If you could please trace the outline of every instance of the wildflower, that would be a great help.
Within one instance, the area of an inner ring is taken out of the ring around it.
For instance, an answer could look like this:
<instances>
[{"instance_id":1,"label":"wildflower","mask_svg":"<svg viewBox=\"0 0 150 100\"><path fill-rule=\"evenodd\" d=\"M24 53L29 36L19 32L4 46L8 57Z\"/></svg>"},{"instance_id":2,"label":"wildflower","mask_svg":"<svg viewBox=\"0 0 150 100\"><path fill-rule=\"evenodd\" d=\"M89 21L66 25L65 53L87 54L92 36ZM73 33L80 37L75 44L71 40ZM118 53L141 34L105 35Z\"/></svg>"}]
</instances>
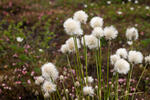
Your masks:
<instances>
[{"instance_id":1,"label":"wildflower","mask_svg":"<svg viewBox=\"0 0 150 100\"><path fill-rule=\"evenodd\" d=\"M60 80L64 80L64 76L62 75L60 75Z\"/></svg>"},{"instance_id":2,"label":"wildflower","mask_svg":"<svg viewBox=\"0 0 150 100\"><path fill-rule=\"evenodd\" d=\"M128 46L129 45L132 45L134 43L131 41L127 41Z\"/></svg>"},{"instance_id":3,"label":"wildflower","mask_svg":"<svg viewBox=\"0 0 150 100\"><path fill-rule=\"evenodd\" d=\"M139 3L138 2L138 0L135 0L135 4Z\"/></svg>"},{"instance_id":4,"label":"wildflower","mask_svg":"<svg viewBox=\"0 0 150 100\"><path fill-rule=\"evenodd\" d=\"M75 84L76 87L79 87L80 85L79 81L76 81Z\"/></svg>"},{"instance_id":5,"label":"wildflower","mask_svg":"<svg viewBox=\"0 0 150 100\"><path fill-rule=\"evenodd\" d=\"M87 83L91 83L89 84L93 83L94 79L90 76L86 77L88 78L84 77L84 78L85 83L87 79Z\"/></svg>"},{"instance_id":6,"label":"wildflower","mask_svg":"<svg viewBox=\"0 0 150 100\"><path fill-rule=\"evenodd\" d=\"M49 81L45 81L42 87L43 91L46 93L51 93L55 91L56 91L56 85L53 83Z\"/></svg>"},{"instance_id":7,"label":"wildflower","mask_svg":"<svg viewBox=\"0 0 150 100\"><path fill-rule=\"evenodd\" d=\"M80 10L76 12L75 11L73 18L73 19L85 24L88 18L88 16L84 11Z\"/></svg>"},{"instance_id":8,"label":"wildflower","mask_svg":"<svg viewBox=\"0 0 150 100\"><path fill-rule=\"evenodd\" d=\"M76 40L78 50L80 47L81 49L80 41L77 37L75 41L72 36L71 38L69 38L66 42L66 44L68 48L69 52L74 52L76 49L75 42Z\"/></svg>"},{"instance_id":9,"label":"wildflower","mask_svg":"<svg viewBox=\"0 0 150 100\"><path fill-rule=\"evenodd\" d=\"M39 52L43 52L43 49L39 49Z\"/></svg>"},{"instance_id":10,"label":"wildflower","mask_svg":"<svg viewBox=\"0 0 150 100\"><path fill-rule=\"evenodd\" d=\"M141 52L135 51L130 51L128 57L129 62L136 64L142 63L143 60L143 56Z\"/></svg>"},{"instance_id":11,"label":"wildflower","mask_svg":"<svg viewBox=\"0 0 150 100\"><path fill-rule=\"evenodd\" d=\"M22 42L23 40L23 38L19 37L16 38L17 42Z\"/></svg>"},{"instance_id":12,"label":"wildflower","mask_svg":"<svg viewBox=\"0 0 150 100\"><path fill-rule=\"evenodd\" d=\"M111 40L116 38L118 34L118 32L115 27L111 26L107 26L109 27L105 27L104 30L104 35L107 40Z\"/></svg>"},{"instance_id":13,"label":"wildflower","mask_svg":"<svg viewBox=\"0 0 150 100\"><path fill-rule=\"evenodd\" d=\"M94 94L94 89L90 86L85 86L84 88L83 86L83 91L84 95L86 95L93 96Z\"/></svg>"},{"instance_id":14,"label":"wildflower","mask_svg":"<svg viewBox=\"0 0 150 100\"><path fill-rule=\"evenodd\" d=\"M42 76L47 79L48 79L48 80L52 78L53 81L55 81L58 77L59 72L58 71L55 66L55 65L49 62L49 63L44 64L41 69L42 69Z\"/></svg>"},{"instance_id":15,"label":"wildflower","mask_svg":"<svg viewBox=\"0 0 150 100\"><path fill-rule=\"evenodd\" d=\"M35 84L39 85L44 82L44 78L41 76L40 76L36 78L35 83Z\"/></svg>"},{"instance_id":16,"label":"wildflower","mask_svg":"<svg viewBox=\"0 0 150 100\"><path fill-rule=\"evenodd\" d=\"M125 48L121 48L117 50L116 53L117 55L121 57L126 59L128 55L127 50Z\"/></svg>"},{"instance_id":17,"label":"wildflower","mask_svg":"<svg viewBox=\"0 0 150 100\"><path fill-rule=\"evenodd\" d=\"M96 16L97 17L93 17L90 22L90 24L92 28L98 27L102 27L104 22L103 23L103 18Z\"/></svg>"},{"instance_id":18,"label":"wildflower","mask_svg":"<svg viewBox=\"0 0 150 100\"><path fill-rule=\"evenodd\" d=\"M83 30L81 28L80 22L72 19L73 18L70 18L66 20L63 25L67 34L70 35L82 35L83 34Z\"/></svg>"},{"instance_id":19,"label":"wildflower","mask_svg":"<svg viewBox=\"0 0 150 100\"><path fill-rule=\"evenodd\" d=\"M129 9L132 11L135 9L132 7Z\"/></svg>"},{"instance_id":20,"label":"wildflower","mask_svg":"<svg viewBox=\"0 0 150 100\"><path fill-rule=\"evenodd\" d=\"M120 11L118 11L117 14L122 15L122 12Z\"/></svg>"},{"instance_id":21,"label":"wildflower","mask_svg":"<svg viewBox=\"0 0 150 100\"><path fill-rule=\"evenodd\" d=\"M127 74L130 69L130 65L126 60L122 59L121 59L115 62L117 63L115 63L114 67L115 65L114 69L115 71L121 74Z\"/></svg>"},{"instance_id":22,"label":"wildflower","mask_svg":"<svg viewBox=\"0 0 150 100\"><path fill-rule=\"evenodd\" d=\"M64 44L63 44L60 49L61 52L63 53L67 53L69 50L68 45Z\"/></svg>"},{"instance_id":23,"label":"wildflower","mask_svg":"<svg viewBox=\"0 0 150 100\"><path fill-rule=\"evenodd\" d=\"M116 62L117 61L120 59L120 56L119 56L115 54L116 55L111 55L110 58L111 63L113 66Z\"/></svg>"},{"instance_id":24,"label":"wildflower","mask_svg":"<svg viewBox=\"0 0 150 100\"><path fill-rule=\"evenodd\" d=\"M148 6L147 6L144 8L148 10L150 7Z\"/></svg>"},{"instance_id":25,"label":"wildflower","mask_svg":"<svg viewBox=\"0 0 150 100\"><path fill-rule=\"evenodd\" d=\"M100 27L95 27L92 32L92 35L98 38L99 39L104 36L104 32L102 28Z\"/></svg>"},{"instance_id":26,"label":"wildflower","mask_svg":"<svg viewBox=\"0 0 150 100\"><path fill-rule=\"evenodd\" d=\"M138 38L138 30L136 28L132 27L133 28L128 28L126 31L126 38L131 41L133 40L137 40Z\"/></svg>"},{"instance_id":27,"label":"wildflower","mask_svg":"<svg viewBox=\"0 0 150 100\"><path fill-rule=\"evenodd\" d=\"M150 55L148 56L146 56L145 59L145 63L146 63L150 64Z\"/></svg>"},{"instance_id":28,"label":"wildflower","mask_svg":"<svg viewBox=\"0 0 150 100\"><path fill-rule=\"evenodd\" d=\"M107 4L111 4L111 1L107 1Z\"/></svg>"},{"instance_id":29,"label":"wildflower","mask_svg":"<svg viewBox=\"0 0 150 100\"><path fill-rule=\"evenodd\" d=\"M89 49L93 49L97 48L100 43L98 43L98 39L92 35L84 35L86 36L82 37L82 41L81 39L82 45L84 45L84 39L85 41L85 47L86 45Z\"/></svg>"},{"instance_id":30,"label":"wildflower","mask_svg":"<svg viewBox=\"0 0 150 100\"><path fill-rule=\"evenodd\" d=\"M44 98L49 98L50 96L50 95L47 91L44 95Z\"/></svg>"}]
</instances>

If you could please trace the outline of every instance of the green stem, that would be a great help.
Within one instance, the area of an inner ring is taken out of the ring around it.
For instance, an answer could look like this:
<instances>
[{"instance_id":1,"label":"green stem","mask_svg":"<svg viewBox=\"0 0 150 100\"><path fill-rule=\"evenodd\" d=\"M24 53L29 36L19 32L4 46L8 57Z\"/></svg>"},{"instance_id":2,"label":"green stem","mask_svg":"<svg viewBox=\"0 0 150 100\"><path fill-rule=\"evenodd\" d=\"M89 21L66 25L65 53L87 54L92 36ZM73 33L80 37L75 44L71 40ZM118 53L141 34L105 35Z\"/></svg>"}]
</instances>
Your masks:
<instances>
[{"instance_id":1,"label":"green stem","mask_svg":"<svg viewBox=\"0 0 150 100\"><path fill-rule=\"evenodd\" d=\"M141 74L136 86L135 90L132 96L132 100L134 99L134 95L137 89L142 78L146 69L147 65L148 64L146 64L142 73Z\"/></svg>"},{"instance_id":2,"label":"green stem","mask_svg":"<svg viewBox=\"0 0 150 100\"><path fill-rule=\"evenodd\" d=\"M118 100L118 71L116 74L116 79L115 92L115 100Z\"/></svg>"}]
</instances>

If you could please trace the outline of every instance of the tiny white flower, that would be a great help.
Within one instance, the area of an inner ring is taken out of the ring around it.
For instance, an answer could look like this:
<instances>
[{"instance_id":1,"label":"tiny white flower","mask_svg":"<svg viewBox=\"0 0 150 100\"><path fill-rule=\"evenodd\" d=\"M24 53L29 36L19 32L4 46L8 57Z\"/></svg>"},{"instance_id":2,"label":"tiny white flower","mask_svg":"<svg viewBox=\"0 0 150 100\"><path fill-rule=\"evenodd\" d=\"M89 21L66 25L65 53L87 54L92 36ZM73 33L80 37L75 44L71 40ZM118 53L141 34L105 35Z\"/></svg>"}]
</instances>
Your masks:
<instances>
[{"instance_id":1,"label":"tiny white flower","mask_svg":"<svg viewBox=\"0 0 150 100\"><path fill-rule=\"evenodd\" d=\"M62 75L60 75L60 80L64 80L64 76Z\"/></svg>"},{"instance_id":2,"label":"tiny white flower","mask_svg":"<svg viewBox=\"0 0 150 100\"><path fill-rule=\"evenodd\" d=\"M43 91L46 93L51 93L55 91L56 91L56 85L54 83L47 81L45 81L42 87Z\"/></svg>"},{"instance_id":3,"label":"tiny white flower","mask_svg":"<svg viewBox=\"0 0 150 100\"><path fill-rule=\"evenodd\" d=\"M111 1L107 1L107 4L111 4Z\"/></svg>"},{"instance_id":4,"label":"tiny white flower","mask_svg":"<svg viewBox=\"0 0 150 100\"><path fill-rule=\"evenodd\" d=\"M17 42L22 42L23 40L23 38L19 37L16 38Z\"/></svg>"},{"instance_id":5,"label":"tiny white flower","mask_svg":"<svg viewBox=\"0 0 150 100\"><path fill-rule=\"evenodd\" d=\"M127 58L128 54L126 49L125 48L121 48L117 50L116 53L117 55L125 59Z\"/></svg>"},{"instance_id":6,"label":"tiny white flower","mask_svg":"<svg viewBox=\"0 0 150 100\"><path fill-rule=\"evenodd\" d=\"M76 87L79 87L80 85L79 81L76 81L75 84Z\"/></svg>"},{"instance_id":7,"label":"tiny white flower","mask_svg":"<svg viewBox=\"0 0 150 100\"><path fill-rule=\"evenodd\" d=\"M134 27L130 28L127 28L126 33L126 38L131 41L133 40L137 40L139 36L138 34L138 30Z\"/></svg>"},{"instance_id":8,"label":"tiny white flower","mask_svg":"<svg viewBox=\"0 0 150 100\"><path fill-rule=\"evenodd\" d=\"M132 11L135 9L132 7L129 9Z\"/></svg>"},{"instance_id":9,"label":"tiny white flower","mask_svg":"<svg viewBox=\"0 0 150 100\"><path fill-rule=\"evenodd\" d=\"M146 56L145 59L145 63L146 63L150 64L150 55L148 56Z\"/></svg>"},{"instance_id":10,"label":"tiny white flower","mask_svg":"<svg viewBox=\"0 0 150 100\"><path fill-rule=\"evenodd\" d=\"M77 37L76 40L74 40L74 38L72 37L70 38L66 41L66 44L68 48L69 52L75 52L76 48L75 41L78 42L77 43L77 47L78 49L81 48L80 41Z\"/></svg>"},{"instance_id":11,"label":"tiny white flower","mask_svg":"<svg viewBox=\"0 0 150 100\"><path fill-rule=\"evenodd\" d=\"M128 46L129 45L132 45L133 43L133 41L127 41Z\"/></svg>"},{"instance_id":12,"label":"tiny white flower","mask_svg":"<svg viewBox=\"0 0 150 100\"><path fill-rule=\"evenodd\" d=\"M93 96L94 94L94 89L90 86L85 86L84 88L83 86L83 91L84 95L86 95Z\"/></svg>"},{"instance_id":13,"label":"tiny white flower","mask_svg":"<svg viewBox=\"0 0 150 100\"><path fill-rule=\"evenodd\" d=\"M138 2L138 0L135 0L135 4L139 3Z\"/></svg>"},{"instance_id":14,"label":"tiny white flower","mask_svg":"<svg viewBox=\"0 0 150 100\"><path fill-rule=\"evenodd\" d=\"M104 30L104 35L107 40L111 40L116 38L118 34L118 32L115 27L111 26L107 26L109 27L105 27Z\"/></svg>"},{"instance_id":15,"label":"tiny white flower","mask_svg":"<svg viewBox=\"0 0 150 100\"><path fill-rule=\"evenodd\" d=\"M122 12L120 11L118 11L117 14L122 15Z\"/></svg>"},{"instance_id":16,"label":"tiny white flower","mask_svg":"<svg viewBox=\"0 0 150 100\"><path fill-rule=\"evenodd\" d=\"M71 18L68 18L64 23L63 25L67 34L70 35L82 35L83 34L83 30L81 28L80 22L75 20Z\"/></svg>"},{"instance_id":17,"label":"tiny white flower","mask_svg":"<svg viewBox=\"0 0 150 100\"><path fill-rule=\"evenodd\" d=\"M60 49L61 52L63 53L67 53L69 50L68 45L64 44L63 44Z\"/></svg>"},{"instance_id":18,"label":"tiny white flower","mask_svg":"<svg viewBox=\"0 0 150 100\"><path fill-rule=\"evenodd\" d=\"M128 58L129 62L136 64L142 63L143 59L143 56L141 52L135 51L129 51L129 53Z\"/></svg>"},{"instance_id":19,"label":"tiny white flower","mask_svg":"<svg viewBox=\"0 0 150 100\"><path fill-rule=\"evenodd\" d=\"M57 70L55 65L49 62L49 63L44 64L41 68L42 72L42 76L48 80L50 80L52 77L53 82L54 81L58 78L58 74L59 74L58 70Z\"/></svg>"},{"instance_id":20,"label":"tiny white flower","mask_svg":"<svg viewBox=\"0 0 150 100\"><path fill-rule=\"evenodd\" d=\"M85 4L84 7L85 8L89 7Z\"/></svg>"},{"instance_id":21,"label":"tiny white flower","mask_svg":"<svg viewBox=\"0 0 150 100\"><path fill-rule=\"evenodd\" d=\"M88 18L88 15L82 10L78 10L80 11L75 12L73 18L73 19L85 24Z\"/></svg>"},{"instance_id":22,"label":"tiny white flower","mask_svg":"<svg viewBox=\"0 0 150 100\"><path fill-rule=\"evenodd\" d=\"M86 77L88 78L84 77L84 80L86 83L91 83L89 84L93 83L94 79L90 76ZM86 81L87 79L87 82Z\"/></svg>"},{"instance_id":23,"label":"tiny white flower","mask_svg":"<svg viewBox=\"0 0 150 100\"><path fill-rule=\"evenodd\" d=\"M81 39L82 45L84 45L84 39L85 41L85 47L86 45L89 49L93 49L98 48L98 47L100 43L99 43L97 38L95 36L91 35L84 35L86 36L82 37L82 41Z\"/></svg>"},{"instance_id":24,"label":"tiny white flower","mask_svg":"<svg viewBox=\"0 0 150 100\"><path fill-rule=\"evenodd\" d=\"M43 49L39 49L39 52L43 52Z\"/></svg>"},{"instance_id":25,"label":"tiny white flower","mask_svg":"<svg viewBox=\"0 0 150 100\"><path fill-rule=\"evenodd\" d=\"M119 59L121 60L116 61L114 69L115 71L121 74L127 74L130 69L130 64L125 60L123 59Z\"/></svg>"},{"instance_id":26,"label":"tiny white flower","mask_svg":"<svg viewBox=\"0 0 150 100\"><path fill-rule=\"evenodd\" d=\"M44 78L41 76L37 77L37 79L35 80L35 84L39 85L44 82Z\"/></svg>"},{"instance_id":27,"label":"tiny white flower","mask_svg":"<svg viewBox=\"0 0 150 100\"><path fill-rule=\"evenodd\" d=\"M149 8L150 10L150 7L148 6L147 6L144 8L148 10Z\"/></svg>"},{"instance_id":28,"label":"tiny white flower","mask_svg":"<svg viewBox=\"0 0 150 100\"><path fill-rule=\"evenodd\" d=\"M98 27L102 27L104 22L103 23L103 18L96 16L97 17L93 17L90 22L90 24L92 28Z\"/></svg>"},{"instance_id":29,"label":"tiny white flower","mask_svg":"<svg viewBox=\"0 0 150 100\"><path fill-rule=\"evenodd\" d=\"M111 55L110 58L111 63L113 66L116 62L117 61L120 59L120 56L119 56L115 54L116 55Z\"/></svg>"},{"instance_id":30,"label":"tiny white flower","mask_svg":"<svg viewBox=\"0 0 150 100\"><path fill-rule=\"evenodd\" d=\"M104 32L102 28L100 27L95 27L93 30L91 35L92 35L98 38L99 39L104 36Z\"/></svg>"}]
</instances>

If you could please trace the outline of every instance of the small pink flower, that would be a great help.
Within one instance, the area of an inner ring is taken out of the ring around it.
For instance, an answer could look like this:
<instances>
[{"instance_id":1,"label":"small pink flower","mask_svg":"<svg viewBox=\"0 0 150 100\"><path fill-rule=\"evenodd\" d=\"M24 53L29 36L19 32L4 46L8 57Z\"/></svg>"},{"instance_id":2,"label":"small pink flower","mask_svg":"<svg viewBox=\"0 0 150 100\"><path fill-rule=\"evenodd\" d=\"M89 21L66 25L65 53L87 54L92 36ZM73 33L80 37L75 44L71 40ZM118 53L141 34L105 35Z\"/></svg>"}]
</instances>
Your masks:
<instances>
[{"instance_id":1,"label":"small pink flower","mask_svg":"<svg viewBox=\"0 0 150 100\"><path fill-rule=\"evenodd\" d=\"M21 99L20 95L19 98L20 99Z\"/></svg>"},{"instance_id":2,"label":"small pink flower","mask_svg":"<svg viewBox=\"0 0 150 100\"><path fill-rule=\"evenodd\" d=\"M31 76L34 76L34 73L36 72L32 71L31 74Z\"/></svg>"},{"instance_id":3,"label":"small pink flower","mask_svg":"<svg viewBox=\"0 0 150 100\"><path fill-rule=\"evenodd\" d=\"M29 84L31 84L31 81L29 80L26 82Z\"/></svg>"}]
</instances>

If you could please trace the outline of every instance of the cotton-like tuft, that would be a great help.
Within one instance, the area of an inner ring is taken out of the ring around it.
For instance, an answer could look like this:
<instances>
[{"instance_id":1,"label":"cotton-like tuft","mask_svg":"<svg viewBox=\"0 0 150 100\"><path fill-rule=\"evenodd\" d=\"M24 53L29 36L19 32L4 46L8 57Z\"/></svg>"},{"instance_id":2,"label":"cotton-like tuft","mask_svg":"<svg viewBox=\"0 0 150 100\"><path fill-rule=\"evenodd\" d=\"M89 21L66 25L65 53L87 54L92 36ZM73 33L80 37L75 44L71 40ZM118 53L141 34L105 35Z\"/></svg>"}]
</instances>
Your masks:
<instances>
[{"instance_id":1,"label":"cotton-like tuft","mask_svg":"<svg viewBox=\"0 0 150 100\"><path fill-rule=\"evenodd\" d=\"M146 63L150 64L150 55L148 56L146 56L145 59L145 63Z\"/></svg>"},{"instance_id":2,"label":"cotton-like tuft","mask_svg":"<svg viewBox=\"0 0 150 100\"><path fill-rule=\"evenodd\" d=\"M95 36L91 35L84 35L86 36L82 37L82 41L81 39L82 45L84 45L84 41L85 39L85 44L89 49L93 49L98 48L99 43L100 45L99 41Z\"/></svg>"},{"instance_id":3,"label":"cotton-like tuft","mask_svg":"<svg viewBox=\"0 0 150 100\"><path fill-rule=\"evenodd\" d=\"M139 35L138 34L138 30L136 28L132 27L133 28L128 28L126 31L126 37L129 41L136 40L138 39Z\"/></svg>"},{"instance_id":4,"label":"cotton-like tuft","mask_svg":"<svg viewBox=\"0 0 150 100\"><path fill-rule=\"evenodd\" d=\"M104 32L102 28L100 27L95 27L92 32L92 35L98 38L99 39L104 36Z\"/></svg>"},{"instance_id":5,"label":"cotton-like tuft","mask_svg":"<svg viewBox=\"0 0 150 100\"><path fill-rule=\"evenodd\" d=\"M82 10L78 10L80 11L75 12L73 18L73 19L85 24L88 18L88 15Z\"/></svg>"},{"instance_id":6,"label":"cotton-like tuft","mask_svg":"<svg viewBox=\"0 0 150 100\"><path fill-rule=\"evenodd\" d=\"M89 84L93 83L94 80L93 77L90 76L86 77L88 78L84 77L84 80L86 83L91 83ZM87 82L86 81L87 79Z\"/></svg>"},{"instance_id":7,"label":"cotton-like tuft","mask_svg":"<svg viewBox=\"0 0 150 100\"><path fill-rule=\"evenodd\" d=\"M125 48L121 48L117 50L116 53L116 54L122 58L126 59L128 55L128 53L126 49Z\"/></svg>"},{"instance_id":8,"label":"cotton-like tuft","mask_svg":"<svg viewBox=\"0 0 150 100\"><path fill-rule=\"evenodd\" d=\"M120 59L120 56L119 56L115 54L116 55L111 55L110 58L111 63L113 66L116 62L117 61Z\"/></svg>"},{"instance_id":9,"label":"cotton-like tuft","mask_svg":"<svg viewBox=\"0 0 150 100\"><path fill-rule=\"evenodd\" d=\"M83 34L83 30L81 28L80 22L72 19L73 18L70 18L66 20L63 25L65 30L68 35L82 35Z\"/></svg>"},{"instance_id":10,"label":"cotton-like tuft","mask_svg":"<svg viewBox=\"0 0 150 100\"><path fill-rule=\"evenodd\" d=\"M121 60L117 60L114 66L115 66L114 69L115 71L121 74L127 74L130 69L130 64L125 60L123 59L119 59Z\"/></svg>"},{"instance_id":11,"label":"cotton-like tuft","mask_svg":"<svg viewBox=\"0 0 150 100\"><path fill-rule=\"evenodd\" d=\"M47 80L53 79L51 80L54 81L58 78L59 73L54 64L50 63L47 63L43 65L41 69L42 71L42 76Z\"/></svg>"},{"instance_id":12,"label":"cotton-like tuft","mask_svg":"<svg viewBox=\"0 0 150 100\"><path fill-rule=\"evenodd\" d=\"M86 95L93 96L94 94L94 89L90 86L85 86L84 88L83 86L83 91L84 95Z\"/></svg>"},{"instance_id":13,"label":"cotton-like tuft","mask_svg":"<svg viewBox=\"0 0 150 100\"><path fill-rule=\"evenodd\" d=\"M69 52L75 52L76 48L75 49L76 44L75 46L75 40L77 44L77 47L78 49L81 48L80 41L77 37L76 40L72 37L70 38L66 41L66 44L68 48Z\"/></svg>"},{"instance_id":14,"label":"cotton-like tuft","mask_svg":"<svg viewBox=\"0 0 150 100\"><path fill-rule=\"evenodd\" d=\"M51 93L55 91L56 91L56 85L53 83L49 81L45 81L42 87L42 90L46 93Z\"/></svg>"},{"instance_id":15,"label":"cotton-like tuft","mask_svg":"<svg viewBox=\"0 0 150 100\"><path fill-rule=\"evenodd\" d=\"M129 61L130 62L134 64L137 64L142 63L143 59L143 56L141 52L135 51L129 51L128 59Z\"/></svg>"},{"instance_id":16,"label":"cotton-like tuft","mask_svg":"<svg viewBox=\"0 0 150 100\"><path fill-rule=\"evenodd\" d=\"M68 45L64 44L63 44L60 49L60 50L62 53L66 53L70 51L69 50Z\"/></svg>"},{"instance_id":17,"label":"cotton-like tuft","mask_svg":"<svg viewBox=\"0 0 150 100\"><path fill-rule=\"evenodd\" d=\"M107 40L111 40L116 38L118 34L118 32L115 27L111 26L107 26L109 27L105 27L104 30L104 35L106 39Z\"/></svg>"},{"instance_id":18,"label":"cotton-like tuft","mask_svg":"<svg viewBox=\"0 0 150 100\"><path fill-rule=\"evenodd\" d=\"M92 28L98 27L102 27L104 22L103 23L103 18L96 16L97 17L93 17L90 22L90 24Z\"/></svg>"},{"instance_id":19,"label":"cotton-like tuft","mask_svg":"<svg viewBox=\"0 0 150 100\"><path fill-rule=\"evenodd\" d=\"M44 78L41 76L40 76L36 78L35 83L35 84L39 85L44 82Z\"/></svg>"}]
</instances>

